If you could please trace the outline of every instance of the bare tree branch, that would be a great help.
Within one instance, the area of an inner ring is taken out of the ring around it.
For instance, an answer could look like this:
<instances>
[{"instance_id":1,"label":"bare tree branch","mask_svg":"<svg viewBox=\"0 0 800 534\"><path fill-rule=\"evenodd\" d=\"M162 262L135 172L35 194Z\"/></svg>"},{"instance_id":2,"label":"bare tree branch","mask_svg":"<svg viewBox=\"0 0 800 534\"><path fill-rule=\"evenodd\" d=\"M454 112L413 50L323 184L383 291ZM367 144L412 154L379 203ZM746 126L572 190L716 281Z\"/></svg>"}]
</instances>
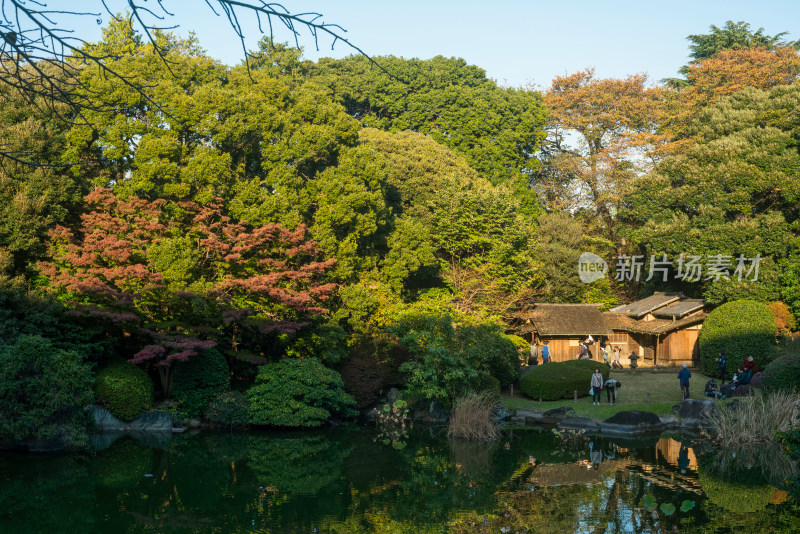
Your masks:
<instances>
[{"instance_id":1,"label":"bare tree branch","mask_svg":"<svg viewBox=\"0 0 800 534\"><path fill-rule=\"evenodd\" d=\"M0 85L16 90L31 104L62 121L72 124L86 124L85 111L113 111L113 105L101 106L88 97L94 93L81 81L81 72L88 67L96 67L103 75L120 81L137 92L147 103L166 115L170 113L149 95L148 87L112 67L116 57L97 55L64 19L75 17L93 17L100 25L103 12L115 20L120 20L113 8L127 9L129 23L146 37L154 53L172 73L167 51L159 41L157 32L178 28L180 24L164 25L176 15L168 9L169 0L94 0L100 11L80 11L69 9L50 8L45 0L0 0ZM274 39L276 27L286 29L298 48L305 32L319 51L320 36L331 38L331 50L338 42L367 58L380 70L387 71L345 37L346 30L339 25L323 22L320 12L293 13L281 4L262 0L205 0L205 4L216 16L224 17L241 43L244 61L249 71L251 55L246 46L246 33L241 21L255 16L259 33ZM0 157L35 165L40 165L0 147Z\"/></svg>"}]
</instances>

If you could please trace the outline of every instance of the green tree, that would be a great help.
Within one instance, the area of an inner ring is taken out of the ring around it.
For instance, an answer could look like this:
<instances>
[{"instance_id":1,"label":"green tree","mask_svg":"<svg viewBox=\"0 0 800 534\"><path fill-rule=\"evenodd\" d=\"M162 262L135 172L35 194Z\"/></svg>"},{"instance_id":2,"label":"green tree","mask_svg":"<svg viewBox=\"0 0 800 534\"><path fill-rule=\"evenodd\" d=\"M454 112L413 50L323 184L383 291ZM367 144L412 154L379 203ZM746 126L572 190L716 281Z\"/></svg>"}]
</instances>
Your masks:
<instances>
[{"instance_id":1,"label":"green tree","mask_svg":"<svg viewBox=\"0 0 800 534\"><path fill-rule=\"evenodd\" d=\"M532 213L538 210L534 197L529 193L528 178L538 167L538 162L533 156L544 135L543 130L545 113L538 93L517 89L502 88L488 78L483 70L467 64L463 59L438 57L428 60L408 60L391 56L374 59L387 70L374 69L365 57L352 56L342 60L323 59L310 70L311 75L330 85L336 97L351 115L357 117L363 125L390 131L409 130L428 135L463 156L472 167L494 183L507 182L523 202L523 209Z\"/></svg>"},{"instance_id":2,"label":"green tree","mask_svg":"<svg viewBox=\"0 0 800 534\"><path fill-rule=\"evenodd\" d=\"M764 33L763 26L754 32L750 28L750 24L743 21L735 22L728 20L722 28L713 25L709 27L710 33L704 34L689 35L687 39L690 43L690 62L679 69L680 73L684 75L688 74L692 65L717 55L720 51L735 49L764 48L771 51L781 47L788 46L800 50L800 41L786 41L784 38L789 32L782 32L772 36Z\"/></svg>"},{"instance_id":3,"label":"green tree","mask_svg":"<svg viewBox=\"0 0 800 534\"><path fill-rule=\"evenodd\" d=\"M700 279L690 282L686 278L679 286L690 293L703 295L714 303L745 297L767 302L781 299L783 271L793 265L797 241L797 215L795 207L800 197L800 183L796 179L800 157L794 148L798 125L792 111L800 98L800 87L782 86L765 91L750 88L723 99L698 115L691 125L691 132L696 141L685 153L665 159L652 174L635 182L627 193L622 217L625 222L625 236L638 246L645 257L666 255L677 264L680 254L702 256L706 262L709 256L723 255L730 261L727 276L709 276L705 270ZM763 257L756 280L755 271L746 276L753 262L746 262L745 272L736 272L740 255L744 258ZM795 299L791 298L785 302L791 306Z\"/></svg>"}]
</instances>

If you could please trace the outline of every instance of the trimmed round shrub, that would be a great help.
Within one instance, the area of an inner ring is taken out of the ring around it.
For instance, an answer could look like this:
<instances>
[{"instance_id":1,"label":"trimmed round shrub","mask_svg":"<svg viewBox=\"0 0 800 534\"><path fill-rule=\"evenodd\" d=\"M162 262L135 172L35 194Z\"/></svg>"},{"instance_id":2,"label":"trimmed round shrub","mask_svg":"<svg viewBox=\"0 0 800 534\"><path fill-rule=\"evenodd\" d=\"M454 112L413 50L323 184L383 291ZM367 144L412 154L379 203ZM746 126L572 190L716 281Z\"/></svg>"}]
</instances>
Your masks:
<instances>
[{"instance_id":1,"label":"trimmed round shrub","mask_svg":"<svg viewBox=\"0 0 800 534\"><path fill-rule=\"evenodd\" d=\"M746 357L752 356L759 367L763 369L769 362L773 353L777 331L774 317L765 304L751 300L738 300L724 304L713 310L705 320L699 336L700 359L702 372L707 375L717 375L719 369L716 359L721 350L725 355L727 360L727 367L730 372L734 371Z\"/></svg>"},{"instance_id":2,"label":"trimmed round shrub","mask_svg":"<svg viewBox=\"0 0 800 534\"><path fill-rule=\"evenodd\" d=\"M153 408L153 382L147 374L135 365L121 360L115 362L98 372L96 379L95 392L96 403L107 409L116 417L124 421L131 421L144 412Z\"/></svg>"},{"instance_id":3,"label":"trimmed round shrub","mask_svg":"<svg viewBox=\"0 0 800 534\"><path fill-rule=\"evenodd\" d=\"M208 406L206 413L206 417L211 422L227 426L243 426L247 424L248 416L248 403L243 393L236 391L227 391L218 394L212 399Z\"/></svg>"},{"instance_id":4,"label":"trimmed round shrub","mask_svg":"<svg viewBox=\"0 0 800 534\"><path fill-rule=\"evenodd\" d=\"M765 393L786 392L800 392L800 356L796 355L786 355L777 358L766 366L763 372L762 388Z\"/></svg>"},{"instance_id":5,"label":"trimmed round shrub","mask_svg":"<svg viewBox=\"0 0 800 534\"><path fill-rule=\"evenodd\" d=\"M344 391L341 376L335 371L326 367L317 358L285 359L278 362L260 366L255 385L245 393L249 404L249 422L254 424L287 427L310 427L319 426L335 414L347 417L358 415L351 407L357 403L352 397Z\"/></svg>"},{"instance_id":6,"label":"trimmed round shrub","mask_svg":"<svg viewBox=\"0 0 800 534\"><path fill-rule=\"evenodd\" d=\"M604 381L608 379L610 368L606 364L584 360L571 360L566 362L550 363L533 367L522 377L520 387L525 394L534 399L553 400L573 398L573 391L577 391L579 397L587 396L590 388L591 377L595 368L600 369Z\"/></svg>"},{"instance_id":7,"label":"trimmed round shrub","mask_svg":"<svg viewBox=\"0 0 800 534\"><path fill-rule=\"evenodd\" d=\"M190 357L188 361L174 364L171 393L174 398L179 401L181 413L188 417L199 417L204 414L209 403L216 395L229 389L230 383L230 371L225 357L216 349L200 350L197 355Z\"/></svg>"}]
</instances>

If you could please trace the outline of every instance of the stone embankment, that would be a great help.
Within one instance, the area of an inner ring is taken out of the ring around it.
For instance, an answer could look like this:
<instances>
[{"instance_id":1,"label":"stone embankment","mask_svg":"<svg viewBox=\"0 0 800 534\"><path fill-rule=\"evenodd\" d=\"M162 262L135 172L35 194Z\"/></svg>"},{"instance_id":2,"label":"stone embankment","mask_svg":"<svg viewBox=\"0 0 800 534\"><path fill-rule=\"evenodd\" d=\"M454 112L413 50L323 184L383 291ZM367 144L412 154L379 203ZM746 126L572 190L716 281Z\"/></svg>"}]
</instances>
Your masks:
<instances>
[{"instance_id":1,"label":"stone embankment","mask_svg":"<svg viewBox=\"0 0 800 534\"><path fill-rule=\"evenodd\" d=\"M645 411L622 411L607 419L603 420L577 416L572 408L564 407L542 412L530 409L518 409L511 419L514 423L522 425L549 425L561 429L579 430L612 436L634 436L659 433L670 430L689 429L698 429L707 425L707 416L717 409L713 399L687 399L673 406L671 414L659 415Z\"/></svg>"}]
</instances>

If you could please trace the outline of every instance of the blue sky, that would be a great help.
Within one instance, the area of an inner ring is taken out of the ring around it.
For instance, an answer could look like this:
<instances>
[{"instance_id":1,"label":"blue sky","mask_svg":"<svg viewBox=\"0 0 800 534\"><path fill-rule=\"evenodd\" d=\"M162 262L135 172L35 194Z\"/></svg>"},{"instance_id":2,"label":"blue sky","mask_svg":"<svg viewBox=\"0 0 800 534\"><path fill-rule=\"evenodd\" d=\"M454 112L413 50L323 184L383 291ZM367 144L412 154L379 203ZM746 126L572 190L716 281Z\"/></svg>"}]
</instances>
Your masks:
<instances>
[{"instance_id":1,"label":"blue sky","mask_svg":"<svg viewBox=\"0 0 800 534\"><path fill-rule=\"evenodd\" d=\"M769 35L785 31L792 40L800 39L800 0L763 0L758 2L734 0L673 0L666 2L639 0L569 0L562 2L531 0L481 2L470 0L396 0L392 2L373 0L285 0L284 5L293 12L314 11L322 13L324 22L339 24L347 30L346 36L368 54L428 58L438 55L461 57L487 71L488 76L507 86L549 86L553 76L571 73L592 66L599 77L619 77L644 71L654 80L676 75L677 69L687 61L688 49L687 34L707 33L710 24L721 26L728 20L749 22L753 30L762 26ZM242 59L241 47L225 20L214 15L203 0L164 0L164 5L176 14L168 23L180 23L179 34L193 30L212 56L232 65ZM353 51L339 43L331 52L329 39L320 39L320 53L314 50L313 40L305 33L301 40L308 58L348 56ZM91 39L97 39L100 33L92 17L80 22L79 31ZM258 29L250 23L248 30L252 46L258 39ZM106 0L112 9L125 9L123 0ZM277 31L276 40L290 40L289 33ZM50 0L51 7L69 2ZM101 3L85 0L81 6Z\"/></svg>"}]
</instances>

